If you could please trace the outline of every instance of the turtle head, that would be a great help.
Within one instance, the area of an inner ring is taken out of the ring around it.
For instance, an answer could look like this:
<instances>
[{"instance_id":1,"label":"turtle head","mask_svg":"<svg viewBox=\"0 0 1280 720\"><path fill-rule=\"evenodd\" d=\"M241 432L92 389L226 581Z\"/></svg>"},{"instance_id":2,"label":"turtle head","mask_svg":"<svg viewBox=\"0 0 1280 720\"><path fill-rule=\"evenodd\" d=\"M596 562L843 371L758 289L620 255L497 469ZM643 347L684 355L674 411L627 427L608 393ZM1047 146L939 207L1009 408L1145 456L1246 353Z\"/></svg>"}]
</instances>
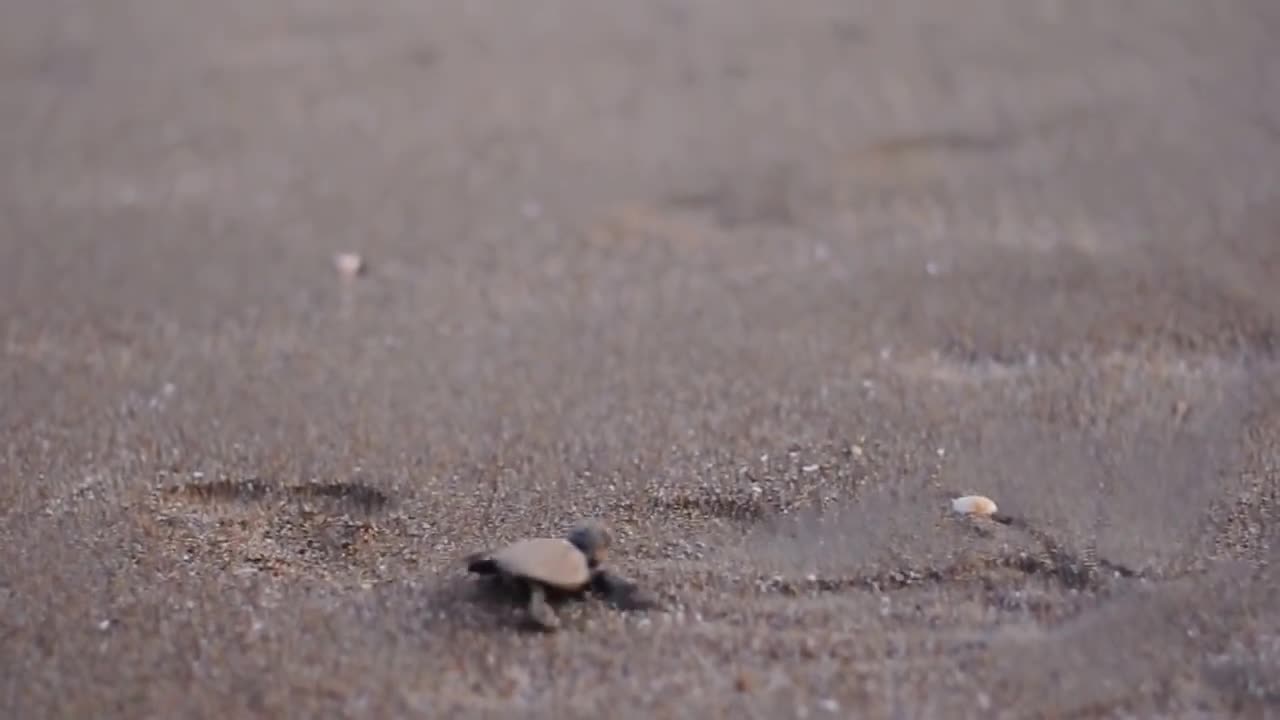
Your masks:
<instances>
[{"instance_id":1,"label":"turtle head","mask_svg":"<svg viewBox=\"0 0 1280 720\"><path fill-rule=\"evenodd\" d=\"M612 535L604 523L595 520L582 522L574 526L567 536L568 541L576 547L586 556L591 567L596 567L604 561L612 541Z\"/></svg>"}]
</instances>

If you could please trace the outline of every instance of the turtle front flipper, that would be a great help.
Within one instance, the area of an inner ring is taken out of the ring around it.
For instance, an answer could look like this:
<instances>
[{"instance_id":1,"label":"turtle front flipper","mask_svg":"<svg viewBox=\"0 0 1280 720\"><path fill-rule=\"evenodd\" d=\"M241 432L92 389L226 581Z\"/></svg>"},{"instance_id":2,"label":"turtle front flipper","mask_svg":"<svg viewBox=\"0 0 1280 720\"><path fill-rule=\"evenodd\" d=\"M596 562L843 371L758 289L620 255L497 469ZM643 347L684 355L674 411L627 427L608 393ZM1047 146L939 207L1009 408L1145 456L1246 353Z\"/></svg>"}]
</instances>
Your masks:
<instances>
[{"instance_id":1,"label":"turtle front flipper","mask_svg":"<svg viewBox=\"0 0 1280 720\"><path fill-rule=\"evenodd\" d=\"M660 609L661 605L655 597L641 589L634 583L621 576L602 568L593 572L591 579L591 590L617 609L626 610L639 610Z\"/></svg>"},{"instance_id":2,"label":"turtle front flipper","mask_svg":"<svg viewBox=\"0 0 1280 720\"><path fill-rule=\"evenodd\" d=\"M530 588L530 594L528 606L528 617L543 630L554 631L560 627L560 621L554 610L548 602L545 589L542 585L534 583Z\"/></svg>"}]
</instances>

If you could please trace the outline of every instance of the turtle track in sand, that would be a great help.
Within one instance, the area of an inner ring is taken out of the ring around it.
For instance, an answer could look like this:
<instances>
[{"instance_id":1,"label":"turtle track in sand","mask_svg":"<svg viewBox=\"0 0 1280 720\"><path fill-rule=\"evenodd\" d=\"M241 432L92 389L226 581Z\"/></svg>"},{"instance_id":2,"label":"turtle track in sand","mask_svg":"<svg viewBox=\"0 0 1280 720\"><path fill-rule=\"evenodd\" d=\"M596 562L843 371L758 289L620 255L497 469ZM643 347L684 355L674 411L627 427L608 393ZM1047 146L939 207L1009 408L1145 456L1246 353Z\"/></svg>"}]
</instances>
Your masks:
<instances>
[{"instance_id":1,"label":"turtle track in sand","mask_svg":"<svg viewBox=\"0 0 1280 720\"><path fill-rule=\"evenodd\" d=\"M233 504L252 504L274 499L311 500L334 503L340 508L369 513L376 513L387 508L392 500L388 494L364 483L336 481L279 485L257 478L248 478L237 480L227 479L199 482L189 482L167 489L169 495L200 505Z\"/></svg>"}]
</instances>

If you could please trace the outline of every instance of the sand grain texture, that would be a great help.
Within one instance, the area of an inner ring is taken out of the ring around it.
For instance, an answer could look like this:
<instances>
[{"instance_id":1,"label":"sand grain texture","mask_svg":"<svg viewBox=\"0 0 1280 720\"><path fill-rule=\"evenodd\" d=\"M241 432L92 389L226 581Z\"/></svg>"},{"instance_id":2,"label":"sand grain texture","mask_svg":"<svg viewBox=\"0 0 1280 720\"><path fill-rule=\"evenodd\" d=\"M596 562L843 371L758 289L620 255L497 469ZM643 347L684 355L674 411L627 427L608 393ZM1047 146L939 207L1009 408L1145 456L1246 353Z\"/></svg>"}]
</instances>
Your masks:
<instances>
[{"instance_id":1,"label":"sand grain texture","mask_svg":"<svg viewBox=\"0 0 1280 720\"><path fill-rule=\"evenodd\" d=\"M1266 717L1280 712L1280 614L1274 601L1280 502L1280 43L1280 6L1266 0L1100 2L771 2L309 3L19 0L0 8L0 667L0 706L7 717L845 717ZM568 610L555 637L519 633L511 609L478 598L459 558L524 536L557 536L587 516L604 517L618 533L610 559L668 606L667 613L615 613L597 603ZM987 494L1019 524L953 516L951 498ZM369 263L360 276L338 277L333 256L352 251Z\"/></svg>"}]
</instances>

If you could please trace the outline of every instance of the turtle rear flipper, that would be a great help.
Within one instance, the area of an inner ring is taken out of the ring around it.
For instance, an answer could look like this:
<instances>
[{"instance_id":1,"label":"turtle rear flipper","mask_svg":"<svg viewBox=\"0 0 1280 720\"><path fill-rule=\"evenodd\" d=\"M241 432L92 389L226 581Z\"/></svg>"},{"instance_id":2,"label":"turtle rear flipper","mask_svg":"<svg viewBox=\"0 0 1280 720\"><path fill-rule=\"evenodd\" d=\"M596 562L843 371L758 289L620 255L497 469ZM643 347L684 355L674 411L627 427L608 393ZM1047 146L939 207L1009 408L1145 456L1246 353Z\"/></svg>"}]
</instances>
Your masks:
<instances>
[{"instance_id":1,"label":"turtle rear flipper","mask_svg":"<svg viewBox=\"0 0 1280 720\"><path fill-rule=\"evenodd\" d=\"M465 559L468 571L474 573L484 575L496 575L499 571L499 567L492 557L487 553L476 553L469 556Z\"/></svg>"},{"instance_id":2,"label":"turtle rear flipper","mask_svg":"<svg viewBox=\"0 0 1280 720\"><path fill-rule=\"evenodd\" d=\"M603 569L599 569L592 574L591 583L591 591L602 597L616 608L623 610L639 610L660 609L661 605L655 597L641 589L633 582L619 575Z\"/></svg>"}]
</instances>

